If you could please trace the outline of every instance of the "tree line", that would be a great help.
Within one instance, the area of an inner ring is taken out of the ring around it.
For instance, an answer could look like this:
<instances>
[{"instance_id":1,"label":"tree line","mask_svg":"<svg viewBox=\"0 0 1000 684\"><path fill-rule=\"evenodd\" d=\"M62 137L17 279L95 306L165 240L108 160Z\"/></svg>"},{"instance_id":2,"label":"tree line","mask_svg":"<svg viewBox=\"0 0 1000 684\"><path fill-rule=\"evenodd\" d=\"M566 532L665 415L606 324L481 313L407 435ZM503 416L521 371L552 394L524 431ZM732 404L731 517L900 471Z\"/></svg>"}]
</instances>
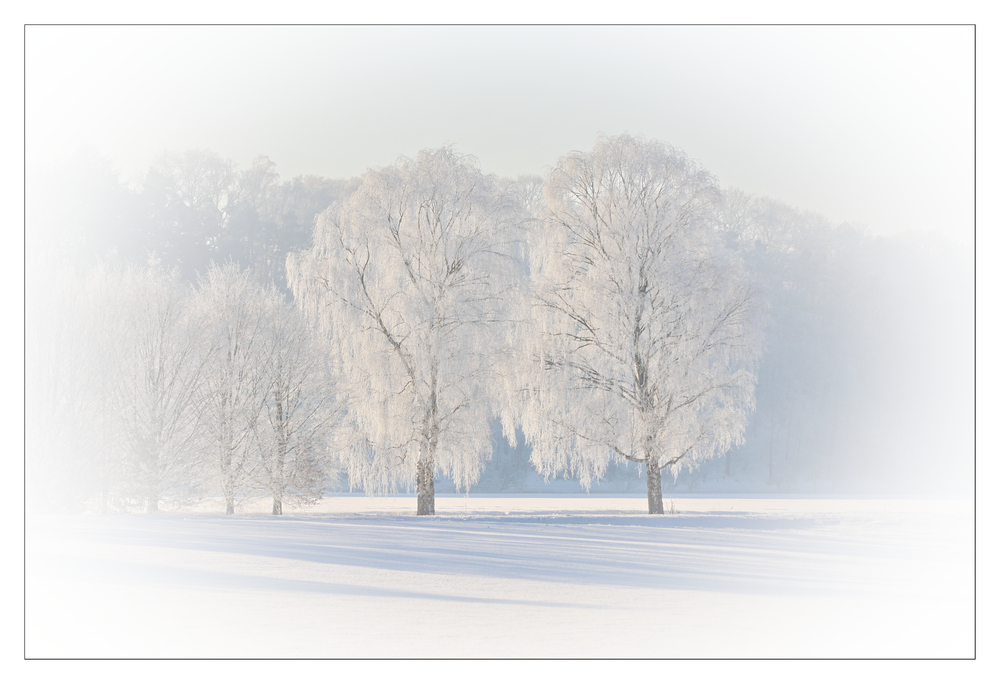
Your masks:
<instances>
[{"instance_id":1,"label":"tree line","mask_svg":"<svg viewBox=\"0 0 1000 684\"><path fill-rule=\"evenodd\" d=\"M897 398L877 395L905 372L891 351L912 347L911 317L895 315L915 294L886 281L912 270L922 252L772 201L721 187L709 172L675 148L637 136L601 137L591 151L566 154L546 177L497 178L450 149L429 150L351 181L300 178L282 184L269 160L259 157L247 171L206 152L164 157L139 190L109 187L124 207L146 207L143 221L128 223L127 212L90 209L92 216L122 220L112 231L71 233L90 244L77 252L104 264L58 275L38 266L39 325L29 324L29 472L48 472L32 490L39 501L75 488L78 507L153 511L215 491L231 513L243 498L270 495L274 512L321 497L330 475L344 471L351 487L374 493L416 489L418 514L434 514L435 481L446 477L460 491L474 487L500 452L523 454L544 478L571 477L586 487L630 467L646 480L649 512L662 513L662 476L764 482L770 488L834 482L917 465L872 453L872 436L900 429L869 410ZM953 382L950 366L924 367L935 382ZM955 286L930 268L925 284ZM955 338L938 336L933 343L952 353Z\"/></svg>"}]
</instances>

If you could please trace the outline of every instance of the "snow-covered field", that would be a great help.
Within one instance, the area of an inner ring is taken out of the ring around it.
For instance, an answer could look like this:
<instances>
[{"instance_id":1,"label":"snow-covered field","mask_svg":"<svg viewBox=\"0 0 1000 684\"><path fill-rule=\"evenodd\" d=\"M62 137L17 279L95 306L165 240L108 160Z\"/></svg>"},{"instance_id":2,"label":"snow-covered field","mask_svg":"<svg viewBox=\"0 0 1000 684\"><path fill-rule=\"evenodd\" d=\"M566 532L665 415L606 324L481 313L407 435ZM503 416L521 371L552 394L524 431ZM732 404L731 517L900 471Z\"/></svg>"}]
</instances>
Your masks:
<instances>
[{"instance_id":1,"label":"snow-covered field","mask_svg":"<svg viewBox=\"0 0 1000 684\"><path fill-rule=\"evenodd\" d=\"M111 516L39 516L26 519L26 656L43 657L973 657L973 506L968 501L674 496L675 515L647 516L643 496L445 496L438 496L436 518L416 518L414 497L335 496L315 507L278 518L257 512L229 517L212 513Z\"/></svg>"}]
</instances>

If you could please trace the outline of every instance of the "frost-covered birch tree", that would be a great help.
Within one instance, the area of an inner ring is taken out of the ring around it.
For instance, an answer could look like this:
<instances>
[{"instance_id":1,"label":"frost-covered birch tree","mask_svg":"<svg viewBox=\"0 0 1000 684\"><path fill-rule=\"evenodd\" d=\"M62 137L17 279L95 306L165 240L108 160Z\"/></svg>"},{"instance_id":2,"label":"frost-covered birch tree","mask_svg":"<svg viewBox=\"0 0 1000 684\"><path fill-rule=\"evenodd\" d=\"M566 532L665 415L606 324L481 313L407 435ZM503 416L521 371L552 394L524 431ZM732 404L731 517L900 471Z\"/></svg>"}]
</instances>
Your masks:
<instances>
[{"instance_id":1,"label":"frost-covered birch tree","mask_svg":"<svg viewBox=\"0 0 1000 684\"><path fill-rule=\"evenodd\" d=\"M153 267L128 269L121 279L121 295L117 302L124 312L124 352L121 362L121 381L116 384L114 400L118 409L122 444L125 454L125 475L132 498L144 502L147 513L157 512L163 499L181 502L197 494L201 471L195 444L198 410L196 389L203 363L201 340L191 318L190 293L175 273Z\"/></svg>"},{"instance_id":2,"label":"frost-covered birch tree","mask_svg":"<svg viewBox=\"0 0 1000 684\"><path fill-rule=\"evenodd\" d=\"M122 375L124 361L134 350L126 347L130 323L125 313L134 307L122 306L129 301L128 281L131 277L127 271L101 264L85 275L78 289L83 299L78 314L81 319L76 330L78 338L73 346L82 352L79 370L86 374L86 385L80 392L82 402L80 415L86 427L79 432L91 446L91 464L98 488L96 509L103 513L129 507L129 501L121 499L123 490L128 488L124 467L128 462L128 454L122 450L120 416L130 408L121 404L123 385L134 380Z\"/></svg>"},{"instance_id":3,"label":"frost-covered birch tree","mask_svg":"<svg viewBox=\"0 0 1000 684\"><path fill-rule=\"evenodd\" d=\"M251 280L249 272L241 270L234 262L222 266L212 265L200 282L197 297L198 317L203 330L206 358L199 385L201 438L208 461L213 464L226 505L226 514L233 514L238 500L251 493L258 463L255 435L258 422L263 414L268 384L265 366L268 319L271 310L266 290Z\"/></svg>"},{"instance_id":4,"label":"frost-covered birch tree","mask_svg":"<svg viewBox=\"0 0 1000 684\"><path fill-rule=\"evenodd\" d=\"M590 153L572 153L561 159L546 181L547 217L533 233L531 252L536 289L524 345L529 391L523 396L522 427L533 448L532 460L544 476L570 472L586 485L603 474L611 458L645 465L649 513L663 513L661 472L690 467L740 442L748 412L752 409L759 342L754 323L755 297L738 260L725 250L716 227L717 185L708 172L671 147L635 136L601 137Z\"/></svg>"},{"instance_id":5,"label":"frost-covered birch tree","mask_svg":"<svg viewBox=\"0 0 1000 684\"><path fill-rule=\"evenodd\" d=\"M272 514L281 515L286 504L309 504L320 499L326 482L332 431L341 417L340 398L330 373L324 351L314 340L314 336L297 311L273 296L265 332L265 350L261 369L265 377L263 410L257 424L256 435L260 467L259 480L272 498Z\"/></svg>"},{"instance_id":6,"label":"frost-covered birch tree","mask_svg":"<svg viewBox=\"0 0 1000 684\"><path fill-rule=\"evenodd\" d=\"M444 149L422 151L415 160L401 159L396 165L368 172L358 190L347 201L331 207L317 222L312 250L288 258L289 281L300 308L325 336L350 388L350 415L359 437L347 460L350 483L372 493L417 485L417 515L434 514L434 474L450 475L460 489L475 483L490 452L490 383L499 347L506 343L504 320L513 274L506 251L517 210L500 188L496 179L481 172L472 159Z\"/></svg>"}]
</instances>

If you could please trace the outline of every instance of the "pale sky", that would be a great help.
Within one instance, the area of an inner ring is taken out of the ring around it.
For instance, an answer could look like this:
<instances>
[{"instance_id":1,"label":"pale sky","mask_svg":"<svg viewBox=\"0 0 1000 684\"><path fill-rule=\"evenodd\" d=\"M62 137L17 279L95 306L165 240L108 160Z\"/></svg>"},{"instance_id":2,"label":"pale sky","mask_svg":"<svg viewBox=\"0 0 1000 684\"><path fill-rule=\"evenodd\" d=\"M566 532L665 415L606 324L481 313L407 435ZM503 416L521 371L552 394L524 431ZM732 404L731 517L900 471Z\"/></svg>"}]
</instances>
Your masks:
<instances>
[{"instance_id":1,"label":"pale sky","mask_svg":"<svg viewBox=\"0 0 1000 684\"><path fill-rule=\"evenodd\" d=\"M44 166L84 145L110 157L126 179L137 179L162 151L207 147L246 165L257 153L270 156L284 179L305 173L343 179L443 143L479 158L483 170L503 175L542 174L566 152L591 148L597 134L639 133L675 145L705 165L721 182L822 213L835 221L859 221L876 234L915 230L946 234L971 245L973 232L974 130L974 51L972 27L748 27L28 27L26 46L26 142L28 167Z\"/></svg>"}]
</instances>

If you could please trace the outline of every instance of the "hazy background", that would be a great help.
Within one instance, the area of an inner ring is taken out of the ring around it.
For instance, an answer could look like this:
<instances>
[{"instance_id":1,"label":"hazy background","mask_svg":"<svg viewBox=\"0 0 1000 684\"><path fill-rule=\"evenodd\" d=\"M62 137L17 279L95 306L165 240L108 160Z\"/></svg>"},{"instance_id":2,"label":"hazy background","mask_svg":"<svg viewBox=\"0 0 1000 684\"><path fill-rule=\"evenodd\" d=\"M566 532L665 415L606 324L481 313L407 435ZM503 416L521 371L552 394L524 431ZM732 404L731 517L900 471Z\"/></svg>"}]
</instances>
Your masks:
<instances>
[{"instance_id":1,"label":"hazy background","mask_svg":"<svg viewBox=\"0 0 1000 684\"><path fill-rule=\"evenodd\" d=\"M598 27L277 27L27 26L25 50L28 339L54 339L30 326L58 307L31 304L56 267L41 252L57 247L77 255L110 253L140 261L149 243L160 249L180 234L158 229L182 227L151 169L168 152L207 149L249 170L257 155L268 155L285 183L310 175L330 180L333 196L351 187L347 180L421 149L446 144L478 157L484 170L506 176L541 174L571 149L590 150L598 134L638 133L676 145L717 175L721 185L777 200L761 209L774 234L760 249L747 244L746 259L774 305L747 444L679 485L735 489L871 491L970 494L974 470L974 35L972 26ZM193 215L188 248L211 238L282 233L290 246L272 254L282 277L285 251L306 248L321 192L302 191L296 220L275 232L258 214L231 216L219 224ZM235 252L173 254L191 272ZM131 190L125 191L92 160L103 156ZM64 272L64 291L78 289Z\"/></svg>"},{"instance_id":2,"label":"hazy background","mask_svg":"<svg viewBox=\"0 0 1000 684\"><path fill-rule=\"evenodd\" d=\"M267 154L285 177L308 174L344 179L423 148L448 143L479 158L485 170L504 175L541 172L569 149L589 149L598 133L635 132L676 145L711 169L723 183L827 215L833 222L859 221L879 235L907 230L935 232L971 245L973 226L973 27L797 26L771 27L271 27L29 26L26 30L26 122L28 167L44 166L85 145L112 159L125 177L137 180L162 151L206 147L245 165L257 154Z\"/></svg>"}]
</instances>

